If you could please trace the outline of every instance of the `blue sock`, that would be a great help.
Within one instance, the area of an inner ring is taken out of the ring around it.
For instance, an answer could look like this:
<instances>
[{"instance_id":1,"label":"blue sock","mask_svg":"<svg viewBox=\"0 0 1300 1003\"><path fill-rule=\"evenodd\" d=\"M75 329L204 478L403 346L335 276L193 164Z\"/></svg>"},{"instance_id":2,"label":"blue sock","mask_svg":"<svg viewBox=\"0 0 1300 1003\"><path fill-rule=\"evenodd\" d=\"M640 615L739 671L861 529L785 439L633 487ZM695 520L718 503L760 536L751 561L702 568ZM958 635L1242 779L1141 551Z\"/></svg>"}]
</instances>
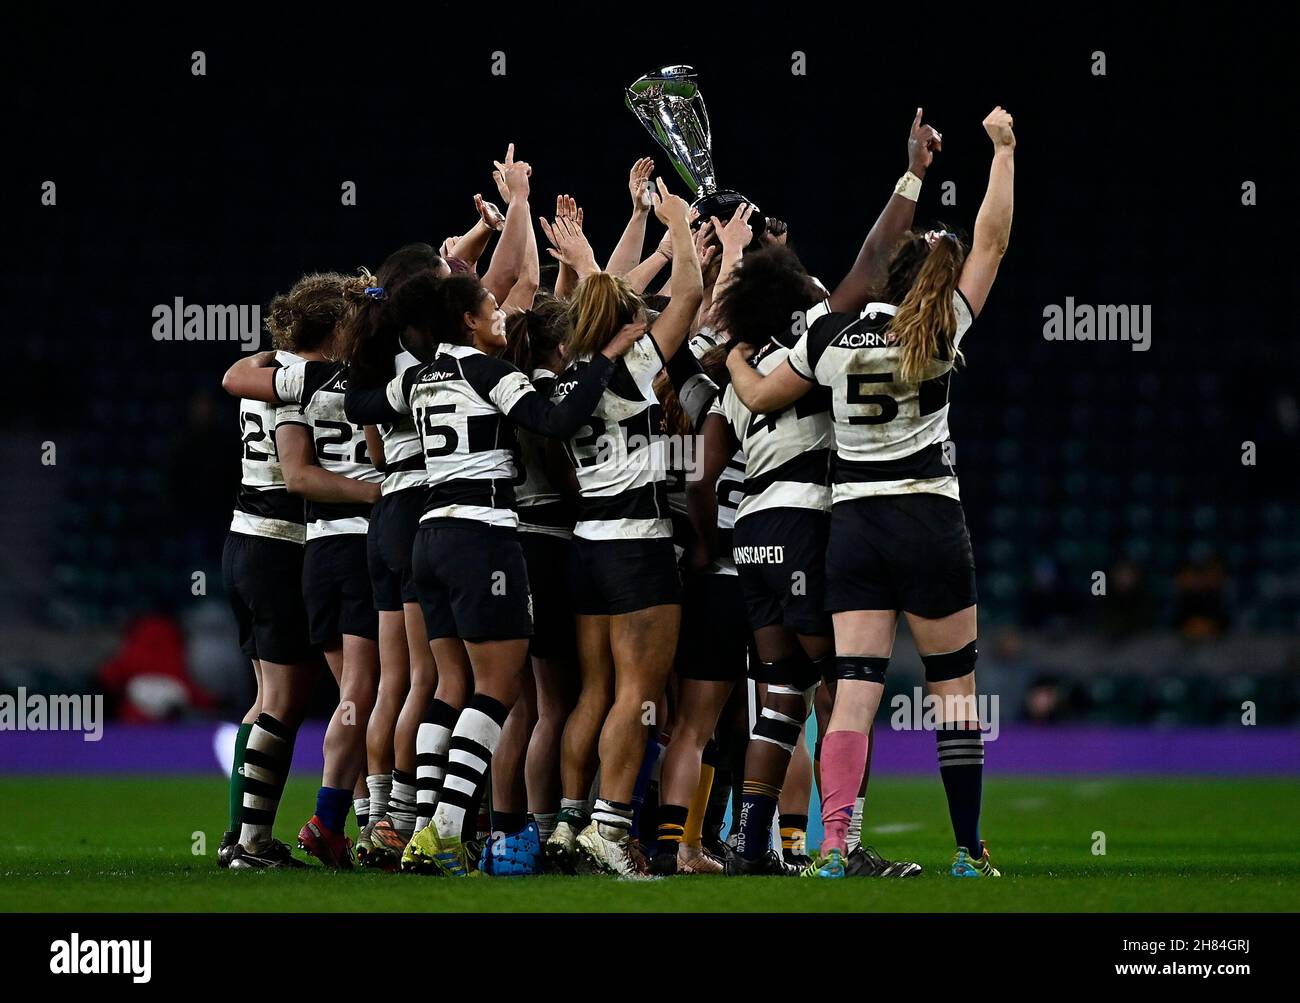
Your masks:
<instances>
[{"instance_id":1,"label":"blue sock","mask_svg":"<svg viewBox=\"0 0 1300 1003\"><path fill-rule=\"evenodd\" d=\"M347 816L352 800L352 790L322 787L318 791L315 814L328 829L336 833L343 833Z\"/></svg>"},{"instance_id":2,"label":"blue sock","mask_svg":"<svg viewBox=\"0 0 1300 1003\"><path fill-rule=\"evenodd\" d=\"M657 731L652 731L648 739L639 773L635 782L631 803L633 814L631 834L635 839L639 834L639 824L641 811L646 799L646 795L654 769L663 750Z\"/></svg>"}]
</instances>

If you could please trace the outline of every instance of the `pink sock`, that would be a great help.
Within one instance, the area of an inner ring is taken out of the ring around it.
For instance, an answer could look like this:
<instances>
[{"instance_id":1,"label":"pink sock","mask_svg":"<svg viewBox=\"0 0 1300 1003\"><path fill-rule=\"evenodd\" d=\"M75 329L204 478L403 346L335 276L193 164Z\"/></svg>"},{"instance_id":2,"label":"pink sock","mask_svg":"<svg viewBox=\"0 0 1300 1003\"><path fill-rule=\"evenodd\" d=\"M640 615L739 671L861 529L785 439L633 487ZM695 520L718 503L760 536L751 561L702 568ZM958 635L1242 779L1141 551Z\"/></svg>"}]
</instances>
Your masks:
<instances>
[{"instance_id":1,"label":"pink sock","mask_svg":"<svg viewBox=\"0 0 1300 1003\"><path fill-rule=\"evenodd\" d=\"M823 854L833 848L845 854L847 834L855 802L865 771L868 748L868 736L855 731L836 731L827 733L822 742L821 759L821 774L824 790L822 794L822 814L824 833L821 848Z\"/></svg>"}]
</instances>

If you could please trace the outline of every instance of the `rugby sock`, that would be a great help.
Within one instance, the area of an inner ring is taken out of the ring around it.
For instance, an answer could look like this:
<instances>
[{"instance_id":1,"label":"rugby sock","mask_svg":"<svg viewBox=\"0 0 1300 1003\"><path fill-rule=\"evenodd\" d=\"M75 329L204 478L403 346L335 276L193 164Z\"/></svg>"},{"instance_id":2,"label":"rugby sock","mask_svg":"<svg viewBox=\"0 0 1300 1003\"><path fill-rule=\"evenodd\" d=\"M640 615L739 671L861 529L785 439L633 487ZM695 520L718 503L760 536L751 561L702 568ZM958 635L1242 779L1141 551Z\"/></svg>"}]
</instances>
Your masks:
<instances>
[{"instance_id":1,"label":"rugby sock","mask_svg":"<svg viewBox=\"0 0 1300 1003\"><path fill-rule=\"evenodd\" d=\"M491 814L491 823L493 834L512 835L521 831L528 823L527 814L522 812L500 812L493 810Z\"/></svg>"},{"instance_id":2,"label":"rugby sock","mask_svg":"<svg viewBox=\"0 0 1300 1003\"><path fill-rule=\"evenodd\" d=\"M732 775L730 770L724 766L717 766L715 770L713 787L709 794L708 805L706 809L702 836L706 836L711 842L722 843L721 831L725 821L726 810L732 799Z\"/></svg>"},{"instance_id":3,"label":"rugby sock","mask_svg":"<svg viewBox=\"0 0 1300 1003\"><path fill-rule=\"evenodd\" d=\"M547 812L545 813L534 813L533 817L538 826L540 841L544 844L554 831L558 821L558 812Z\"/></svg>"},{"instance_id":4,"label":"rugby sock","mask_svg":"<svg viewBox=\"0 0 1300 1003\"><path fill-rule=\"evenodd\" d=\"M736 832L736 851L746 860L757 860L767 852L771 843L771 825L780 794L780 788L760 781L746 779L743 784L738 827L734 827Z\"/></svg>"},{"instance_id":5,"label":"rugby sock","mask_svg":"<svg viewBox=\"0 0 1300 1003\"><path fill-rule=\"evenodd\" d=\"M387 817L395 829L402 834L411 834L415 825L416 801L416 776L405 771L394 769L391 775L391 786L388 802Z\"/></svg>"},{"instance_id":6,"label":"rugby sock","mask_svg":"<svg viewBox=\"0 0 1300 1003\"><path fill-rule=\"evenodd\" d=\"M364 830L368 824L369 818L369 797L354 797L353 804L353 808L359 829Z\"/></svg>"},{"instance_id":7,"label":"rugby sock","mask_svg":"<svg viewBox=\"0 0 1300 1003\"><path fill-rule=\"evenodd\" d=\"M228 809L229 821L228 830L238 832L240 828L243 799L243 770L246 747L253 726L250 722L240 725L237 731L229 787L229 800Z\"/></svg>"},{"instance_id":8,"label":"rugby sock","mask_svg":"<svg viewBox=\"0 0 1300 1003\"><path fill-rule=\"evenodd\" d=\"M936 732L939 767L948 802L950 816L957 845L964 847L974 855L980 855L979 821L982 795L982 776L984 757L982 733L977 722L940 725Z\"/></svg>"},{"instance_id":9,"label":"rugby sock","mask_svg":"<svg viewBox=\"0 0 1300 1003\"><path fill-rule=\"evenodd\" d=\"M439 836L446 838L461 835L466 823L467 813L481 802L492 755L499 743L502 727L508 714L507 708L497 700L484 694L476 692L458 718L448 746L446 773L433 819Z\"/></svg>"},{"instance_id":10,"label":"rugby sock","mask_svg":"<svg viewBox=\"0 0 1300 1003\"><path fill-rule=\"evenodd\" d=\"M806 852L806 832L809 816L802 814L781 813L779 821L783 852L803 856Z\"/></svg>"},{"instance_id":11,"label":"rugby sock","mask_svg":"<svg viewBox=\"0 0 1300 1003\"><path fill-rule=\"evenodd\" d=\"M326 787L322 786L317 795L315 815L326 828L335 833L342 833L345 828L347 814L352 802L352 791L348 789Z\"/></svg>"},{"instance_id":12,"label":"rugby sock","mask_svg":"<svg viewBox=\"0 0 1300 1003\"><path fill-rule=\"evenodd\" d=\"M825 785L822 802L822 814L824 833L821 850L826 853L835 848L845 855L848 829L854 803L860 788L866 764L868 740L866 735L856 731L830 731L825 737L822 750L822 773Z\"/></svg>"},{"instance_id":13,"label":"rugby sock","mask_svg":"<svg viewBox=\"0 0 1300 1003\"><path fill-rule=\"evenodd\" d=\"M702 834L715 774L715 768L711 761L710 746L716 756L716 747L711 740L705 747L699 782L690 803L687 817L684 827L683 842L689 846L701 846Z\"/></svg>"},{"instance_id":14,"label":"rugby sock","mask_svg":"<svg viewBox=\"0 0 1300 1003\"><path fill-rule=\"evenodd\" d=\"M597 824L597 832L607 840L620 841L629 838L633 817L632 805L601 798L597 798L591 817L593 822Z\"/></svg>"},{"instance_id":15,"label":"rugby sock","mask_svg":"<svg viewBox=\"0 0 1300 1003\"><path fill-rule=\"evenodd\" d=\"M240 817L240 844L249 849L260 848L270 837L292 758L295 731L264 712L255 721L248 736L244 756L243 783L243 807Z\"/></svg>"},{"instance_id":16,"label":"rugby sock","mask_svg":"<svg viewBox=\"0 0 1300 1003\"><path fill-rule=\"evenodd\" d=\"M663 804L659 810L656 853L675 853L684 840L688 811L686 806Z\"/></svg>"},{"instance_id":17,"label":"rugby sock","mask_svg":"<svg viewBox=\"0 0 1300 1003\"><path fill-rule=\"evenodd\" d=\"M416 749L416 814L415 833L424 828L432 818L445 775L448 744L459 713L456 709L442 700L434 699L431 703L425 718L417 730Z\"/></svg>"},{"instance_id":18,"label":"rugby sock","mask_svg":"<svg viewBox=\"0 0 1300 1003\"><path fill-rule=\"evenodd\" d=\"M852 853L860 844L864 809L866 800L864 796L858 796L855 801L846 839L846 846L847 852Z\"/></svg>"},{"instance_id":19,"label":"rugby sock","mask_svg":"<svg viewBox=\"0 0 1300 1003\"><path fill-rule=\"evenodd\" d=\"M565 822L575 829L580 830L588 824L590 814L587 801L582 799L576 799L562 798L560 810L558 814L557 822Z\"/></svg>"},{"instance_id":20,"label":"rugby sock","mask_svg":"<svg viewBox=\"0 0 1300 1003\"><path fill-rule=\"evenodd\" d=\"M395 776L395 774L374 774L366 777L366 786L369 793L368 815L373 815L376 820L383 818L389 809L390 798Z\"/></svg>"},{"instance_id":21,"label":"rugby sock","mask_svg":"<svg viewBox=\"0 0 1300 1003\"><path fill-rule=\"evenodd\" d=\"M647 740L639 773L635 782L631 803L633 814L632 819L631 836L636 837L639 832L638 826L639 818L655 768L658 763L662 749L658 734L652 732Z\"/></svg>"}]
</instances>

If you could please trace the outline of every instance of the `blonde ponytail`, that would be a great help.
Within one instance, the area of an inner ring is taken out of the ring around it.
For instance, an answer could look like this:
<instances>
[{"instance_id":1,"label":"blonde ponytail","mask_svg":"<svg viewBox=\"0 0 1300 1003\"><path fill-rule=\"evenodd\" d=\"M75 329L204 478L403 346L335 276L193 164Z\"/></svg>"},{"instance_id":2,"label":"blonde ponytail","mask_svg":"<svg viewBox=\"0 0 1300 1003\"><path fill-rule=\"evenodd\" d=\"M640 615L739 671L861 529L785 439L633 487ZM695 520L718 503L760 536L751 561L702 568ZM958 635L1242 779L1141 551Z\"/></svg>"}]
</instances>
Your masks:
<instances>
[{"instance_id":1,"label":"blonde ponytail","mask_svg":"<svg viewBox=\"0 0 1300 1003\"><path fill-rule=\"evenodd\" d=\"M960 275L965 256L963 247L954 237L946 235L937 240L927 255L889 327L889 331L894 341L901 349L901 363L898 382L915 383L921 380L928 364L937 357L944 357L952 351L957 322L952 300Z\"/></svg>"},{"instance_id":2,"label":"blonde ponytail","mask_svg":"<svg viewBox=\"0 0 1300 1003\"><path fill-rule=\"evenodd\" d=\"M604 272L595 272L580 280L572 295L568 307L568 319L571 331L566 350L573 357L599 352L605 347L621 327L634 321L643 311L643 300L624 279Z\"/></svg>"}]
</instances>

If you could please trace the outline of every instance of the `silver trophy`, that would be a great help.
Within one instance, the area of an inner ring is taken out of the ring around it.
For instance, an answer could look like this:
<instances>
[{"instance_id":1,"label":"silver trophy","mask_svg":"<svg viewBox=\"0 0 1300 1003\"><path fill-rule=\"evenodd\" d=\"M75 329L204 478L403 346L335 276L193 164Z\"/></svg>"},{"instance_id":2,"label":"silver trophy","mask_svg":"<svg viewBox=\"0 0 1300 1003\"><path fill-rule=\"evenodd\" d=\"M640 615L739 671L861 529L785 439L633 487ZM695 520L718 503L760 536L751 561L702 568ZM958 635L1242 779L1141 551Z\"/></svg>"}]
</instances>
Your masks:
<instances>
[{"instance_id":1,"label":"silver trophy","mask_svg":"<svg viewBox=\"0 0 1300 1003\"><path fill-rule=\"evenodd\" d=\"M677 171L696 194L694 205L703 221L715 216L724 222L730 219L739 204L753 202L735 190L719 188L716 183L711 148L711 132L707 111L698 86L694 68L684 65L662 67L641 77L626 89L626 104L666 152ZM761 236L767 219L756 208L749 221L754 237Z\"/></svg>"}]
</instances>

